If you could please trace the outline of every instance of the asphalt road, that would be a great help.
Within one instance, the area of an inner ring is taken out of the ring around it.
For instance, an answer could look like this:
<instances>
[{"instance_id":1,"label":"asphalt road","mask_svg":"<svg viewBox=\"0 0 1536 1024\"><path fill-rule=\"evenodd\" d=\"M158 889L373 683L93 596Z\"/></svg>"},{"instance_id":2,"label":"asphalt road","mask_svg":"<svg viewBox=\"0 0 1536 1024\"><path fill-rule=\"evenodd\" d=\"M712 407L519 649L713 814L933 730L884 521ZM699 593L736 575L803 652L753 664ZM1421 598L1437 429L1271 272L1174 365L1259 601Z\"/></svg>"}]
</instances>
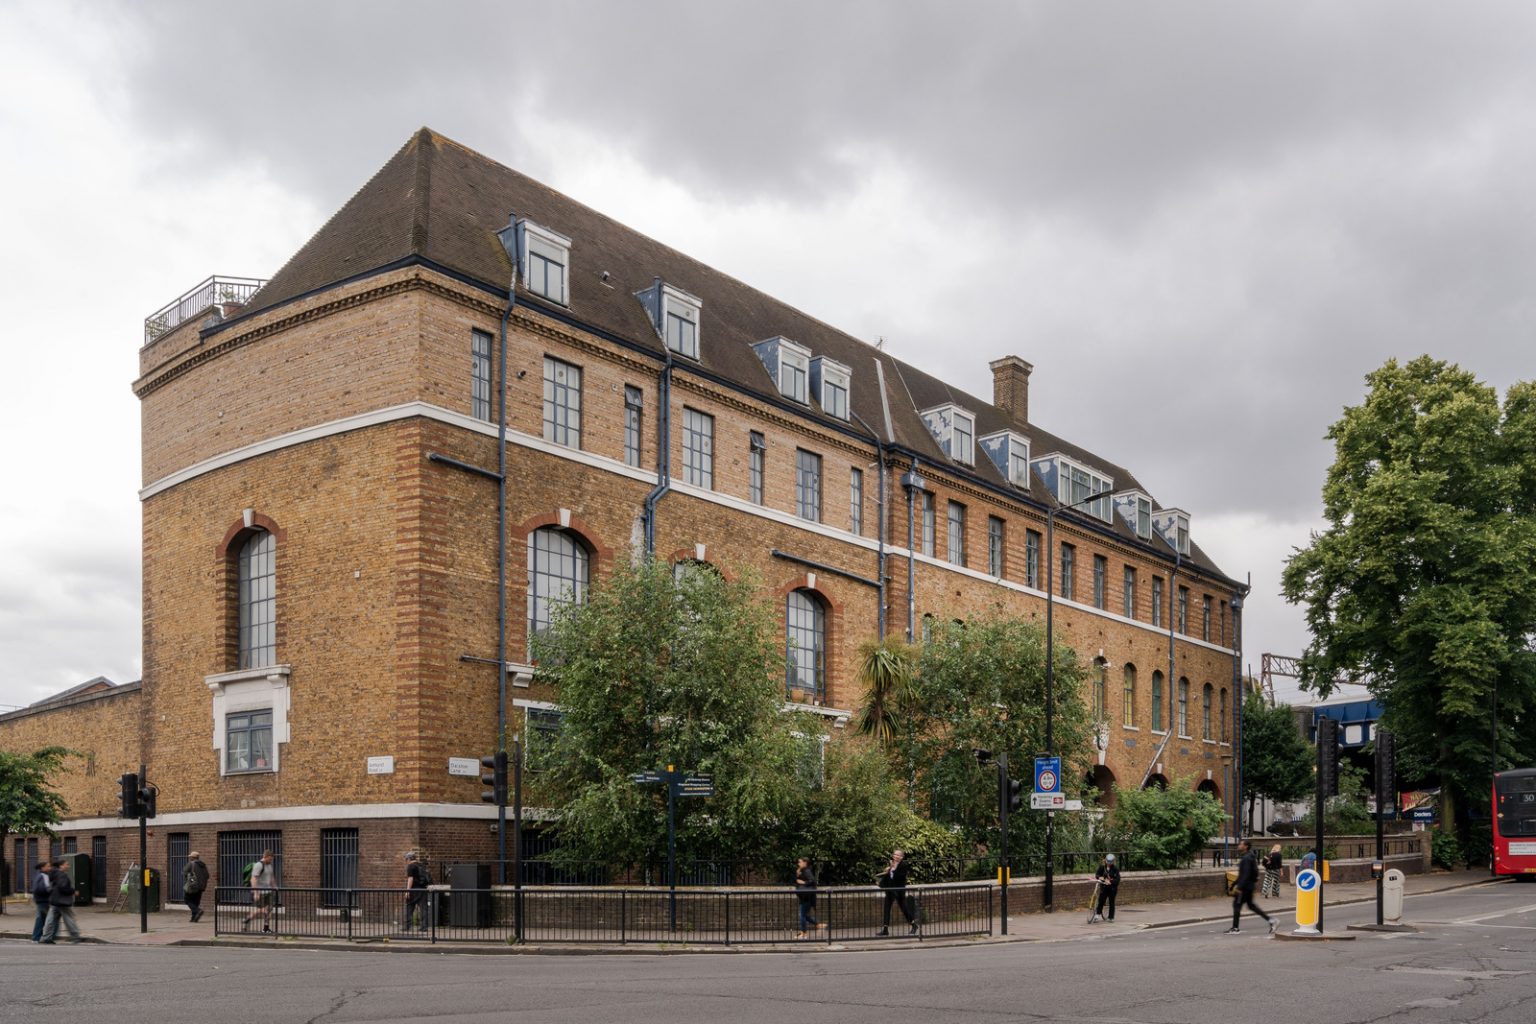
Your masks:
<instances>
[{"instance_id":1,"label":"asphalt road","mask_svg":"<svg viewBox=\"0 0 1536 1024\"><path fill-rule=\"evenodd\" d=\"M1422 932L1397 935L1345 932L1344 925L1374 921L1374 907L1329 908L1325 921L1331 934L1359 934L1355 942L1271 942L1258 922L1246 920L1243 935L1227 936L1213 923L1062 941L845 952L518 956L82 945L43 948L23 941L0 943L0 1021L183 1024L187 1022L424 1022L462 1024L525 1022L713 1024L724 1020L746 1024L1064 1021L1096 1024L1246 1022L1470 1022L1529 1024L1536 1019L1536 886L1501 883L1410 898L1406 918Z\"/></svg>"}]
</instances>

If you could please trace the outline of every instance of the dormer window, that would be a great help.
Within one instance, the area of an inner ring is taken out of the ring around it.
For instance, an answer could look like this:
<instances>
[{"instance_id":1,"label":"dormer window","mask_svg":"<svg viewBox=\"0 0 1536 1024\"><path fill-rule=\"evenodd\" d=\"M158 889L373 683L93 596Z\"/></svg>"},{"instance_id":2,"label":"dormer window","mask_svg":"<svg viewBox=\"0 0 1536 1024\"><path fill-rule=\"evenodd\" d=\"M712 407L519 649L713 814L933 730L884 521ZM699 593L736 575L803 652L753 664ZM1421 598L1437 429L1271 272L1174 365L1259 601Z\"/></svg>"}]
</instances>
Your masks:
<instances>
[{"instance_id":1,"label":"dormer window","mask_svg":"<svg viewBox=\"0 0 1536 1024\"><path fill-rule=\"evenodd\" d=\"M1152 514L1152 525L1157 534L1180 554L1186 556L1190 554L1190 518L1188 513L1180 509L1156 509Z\"/></svg>"},{"instance_id":2,"label":"dormer window","mask_svg":"<svg viewBox=\"0 0 1536 1024\"><path fill-rule=\"evenodd\" d=\"M1027 489L1029 484L1029 443L1024 437L1012 431L1004 431L981 437L980 446L1012 486Z\"/></svg>"},{"instance_id":3,"label":"dormer window","mask_svg":"<svg viewBox=\"0 0 1536 1024\"><path fill-rule=\"evenodd\" d=\"M1114 507L1121 517L1141 540L1150 540L1152 536L1152 503L1149 496L1139 491L1124 491L1114 495Z\"/></svg>"},{"instance_id":4,"label":"dormer window","mask_svg":"<svg viewBox=\"0 0 1536 1024\"><path fill-rule=\"evenodd\" d=\"M811 360L809 349L781 335L756 343L753 347L773 380L781 395L799 403L808 404Z\"/></svg>"},{"instance_id":5,"label":"dormer window","mask_svg":"<svg viewBox=\"0 0 1536 1024\"><path fill-rule=\"evenodd\" d=\"M702 303L700 299L657 279L652 287L635 293L650 315L653 327L671 351L694 360L700 358L699 325Z\"/></svg>"},{"instance_id":6,"label":"dormer window","mask_svg":"<svg viewBox=\"0 0 1536 1024\"><path fill-rule=\"evenodd\" d=\"M571 240L565 236L527 220L517 220L517 245L526 287L530 292L563 305L568 305L568 275Z\"/></svg>"},{"instance_id":7,"label":"dormer window","mask_svg":"<svg viewBox=\"0 0 1536 1024\"><path fill-rule=\"evenodd\" d=\"M1113 509L1110 492L1113 487L1112 479L1085 465L1058 453L1033 460L1031 464L1048 489L1061 504L1080 507L1088 513L1106 522L1112 521ZM1104 495L1090 502L1084 501L1093 494Z\"/></svg>"},{"instance_id":8,"label":"dormer window","mask_svg":"<svg viewBox=\"0 0 1536 1024\"><path fill-rule=\"evenodd\" d=\"M818 402L825 413L846 421L850 414L850 390L851 370L846 366L824 356L819 356L811 360L811 383Z\"/></svg>"},{"instance_id":9,"label":"dormer window","mask_svg":"<svg viewBox=\"0 0 1536 1024\"><path fill-rule=\"evenodd\" d=\"M951 402L922 412L922 419L945 454L953 460L964 465L974 465L974 415Z\"/></svg>"}]
</instances>

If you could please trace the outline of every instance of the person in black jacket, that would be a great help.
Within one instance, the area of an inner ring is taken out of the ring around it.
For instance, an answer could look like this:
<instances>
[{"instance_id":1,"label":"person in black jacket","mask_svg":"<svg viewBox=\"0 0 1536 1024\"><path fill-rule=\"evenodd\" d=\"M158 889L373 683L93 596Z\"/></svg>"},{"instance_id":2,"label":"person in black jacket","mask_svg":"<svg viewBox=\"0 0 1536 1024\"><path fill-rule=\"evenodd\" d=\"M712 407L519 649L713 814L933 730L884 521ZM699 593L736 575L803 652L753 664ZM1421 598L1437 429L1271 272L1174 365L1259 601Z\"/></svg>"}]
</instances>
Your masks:
<instances>
[{"instance_id":1,"label":"person in black jacket","mask_svg":"<svg viewBox=\"0 0 1536 1024\"><path fill-rule=\"evenodd\" d=\"M1274 933L1278 924L1253 902L1254 890L1258 880L1258 863L1247 839L1239 842L1238 851L1242 855L1233 887L1233 912L1232 925L1227 934L1239 933L1239 918L1244 905L1267 922L1270 934Z\"/></svg>"},{"instance_id":2,"label":"person in black jacket","mask_svg":"<svg viewBox=\"0 0 1536 1024\"><path fill-rule=\"evenodd\" d=\"M799 925L796 938L805 939L809 930L820 926L815 915L817 882L817 878L807 856L798 858L794 884L797 892L799 915Z\"/></svg>"},{"instance_id":3,"label":"person in black jacket","mask_svg":"<svg viewBox=\"0 0 1536 1024\"><path fill-rule=\"evenodd\" d=\"M876 879L878 885L884 892L884 899L881 928L877 934L883 936L888 935L892 905L898 905L909 924L909 934L918 933L918 926L906 901L906 884L909 871L902 849L895 849L887 867Z\"/></svg>"},{"instance_id":4,"label":"person in black jacket","mask_svg":"<svg viewBox=\"0 0 1536 1024\"><path fill-rule=\"evenodd\" d=\"M201 900L209 879L209 873L206 864L201 860L199 852L189 852L183 875L183 887L185 901L190 911L189 923L196 923L202 916Z\"/></svg>"},{"instance_id":5,"label":"person in black jacket","mask_svg":"<svg viewBox=\"0 0 1536 1024\"><path fill-rule=\"evenodd\" d=\"M1115 916L1115 902L1121 878L1120 871L1114 853L1107 853L1094 878L1099 885L1099 893L1094 915L1095 919L1113 921ZM1105 915L1106 905L1108 910L1107 919Z\"/></svg>"},{"instance_id":6,"label":"person in black jacket","mask_svg":"<svg viewBox=\"0 0 1536 1024\"><path fill-rule=\"evenodd\" d=\"M37 865L33 879L31 891L35 907L35 918L30 941L37 942L41 940L50 908L49 897L52 885L51 873L54 866L51 861L43 861Z\"/></svg>"},{"instance_id":7,"label":"person in black jacket","mask_svg":"<svg viewBox=\"0 0 1536 1024\"><path fill-rule=\"evenodd\" d=\"M69 942L76 943L81 942L81 933L75 918L73 909L75 890L69 875L67 861L55 862L55 868L52 874L49 898L50 909L40 944L54 944L60 923L64 924L70 936Z\"/></svg>"}]
</instances>

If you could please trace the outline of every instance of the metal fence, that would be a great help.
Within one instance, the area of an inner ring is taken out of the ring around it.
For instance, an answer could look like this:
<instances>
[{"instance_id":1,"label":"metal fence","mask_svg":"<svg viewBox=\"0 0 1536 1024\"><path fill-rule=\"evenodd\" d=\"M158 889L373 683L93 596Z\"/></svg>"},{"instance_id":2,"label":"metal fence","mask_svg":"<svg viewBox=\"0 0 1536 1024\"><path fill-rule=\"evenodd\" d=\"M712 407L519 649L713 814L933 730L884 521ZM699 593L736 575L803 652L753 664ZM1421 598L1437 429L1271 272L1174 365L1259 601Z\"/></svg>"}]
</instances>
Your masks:
<instances>
[{"instance_id":1,"label":"metal fence","mask_svg":"<svg viewBox=\"0 0 1536 1024\"><path fill-rule=\"evenodd\" d=\"M404 890L279 889L270 908L250 905L248 891L233 886L215 889L214 926L216 935L260 934L264 936L320 939L500 943L679 943L724 945L865 940L887 937L946 938L992 934L995 886L989 885L910 886L902 895L876 888L819 889L811 914L818 923L799 938L799 898L793 889L678 890L593 887L464 890L435 887L414 899Z\"/></svg>"},{"instance_id":2,"label":"metal fence","mask_svg":"<svg viewBox=\"0 0 1536 1024\"><path fill-rule=\"evenodd\" d=\"M208 278L145 319L144 342L147 345L184 322L217 304L243 305L267 282L261 279L216 275Z\"/></svg>"}]
</instances>

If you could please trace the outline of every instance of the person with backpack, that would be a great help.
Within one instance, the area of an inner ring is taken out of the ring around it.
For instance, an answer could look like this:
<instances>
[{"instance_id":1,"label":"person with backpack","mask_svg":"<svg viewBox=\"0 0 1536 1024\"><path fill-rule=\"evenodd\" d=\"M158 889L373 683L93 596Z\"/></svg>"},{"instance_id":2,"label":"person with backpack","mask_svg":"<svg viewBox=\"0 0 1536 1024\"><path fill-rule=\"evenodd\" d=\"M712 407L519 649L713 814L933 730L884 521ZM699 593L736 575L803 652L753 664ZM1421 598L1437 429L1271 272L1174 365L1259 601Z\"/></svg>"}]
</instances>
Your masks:
<instances>
[{"instance_id":1,"label":"person with backpack","mask_svg":"<svg viewBox=\"0 0 1536 1024\"><path fill-rule=\"evenodd\" d=\"M64 925L70 936L70 943L80 943L81 933L75 918L73 907L75 896L75 890L68 872L68 861L61 860L54 863L49 894L49 912L40 944L54 944L60 924Z\"/></svg>"},{"instance_id":2,"label":"person with backpack","mask_svg":"<svg viewBox=\"0 0 1536 1024\"><path fill-rule=\"evenodd\" d=\"M429 917L428 910L429 888L432 883L430 872L420 861L416 851L410 851L405 855L406 867L405 886L407 893L402 930L411 931L413 917L419 913L419 921L418 930L424 932L429 931Z\"/></svg>"},{"instance_id":3,"label":"person with backpack","mask_svg":"<svg viewBox=\"0 0 1536 1024\"><path fill-rule=\"evenodd\" d=\"M272 932L271 915L276 902L277 888L273 850L266 849L259 860L249 865L244 873L251 891L252 908L242 923L242 932L249 931L252 923L259 916L263 923L262 932Z\"/></svg>"},{"instance_id":4,"label":"person with backpack","mask_svg":"<svg viewBox=\"0 0 1536 1024\"><path fill-rule=\"evenodd\" d=\"M199 852L190 852L183 874L183 888L185 901L190 911L190 923L196 923L202 916L201 900L209 880L209 873L205 864L201 861Z\"/></svg>"},{"instance_id":5,"label":"person with backpack","mask_svg":"<svg viewBox=\"0 0 1536 1024\"><path fill-rule=\"evenodd\" d=\"M51 870L54 866L51 861L43 861L37 865L32 882L31 891L35 906L35 917L31 939L34 943L41 941L50 907L49 898L52 886Z\"/></svg>"},{"instance_id":6,"label":"person with backpack","mask_svg":"<svg viewBox=\"0 0 1536 1024\"><path fill-rule=\"evenodd\" d=\"M1228 929L1227 934L1238 934L1241 910L1245 906L1267 922L1269 934L1273 935L1277 928L1277 922L1256 905L1253 901L1254 890L1257 883L1259 870L1256 857L1247 840L1241 840L1237 848L1241 856L1236 879L1232 886L1233 896L1232 926Z\"/></svg>"}]
</instances>

